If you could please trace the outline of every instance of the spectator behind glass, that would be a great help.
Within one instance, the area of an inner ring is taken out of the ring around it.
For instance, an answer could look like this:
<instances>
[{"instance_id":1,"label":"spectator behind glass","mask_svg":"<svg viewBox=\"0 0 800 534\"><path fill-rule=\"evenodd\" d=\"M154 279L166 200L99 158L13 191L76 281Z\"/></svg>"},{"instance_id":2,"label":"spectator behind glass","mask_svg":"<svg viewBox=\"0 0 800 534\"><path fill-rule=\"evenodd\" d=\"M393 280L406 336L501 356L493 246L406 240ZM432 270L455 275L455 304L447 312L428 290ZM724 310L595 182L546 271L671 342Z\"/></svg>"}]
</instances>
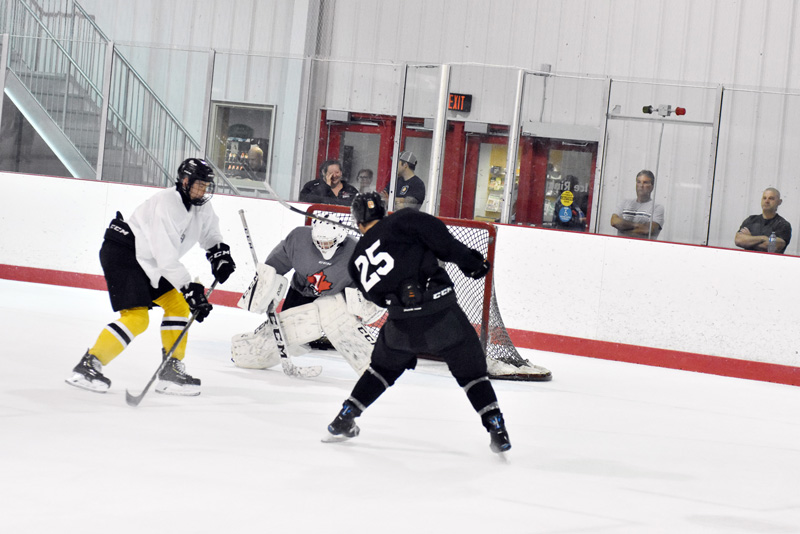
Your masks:
<instances>
[{"instance_id":1,"label":"spectator behind glass","mask_svg":"<svg viewBox=\"0 0 800 534\"><path fill-rule=\"evenodd\" d=\"M742 223L734 239L735 245L746 250L753 250L767 252L769 244L769 237L772 232L776 233L775 248L774 252L783 254L791 239L791 224L777 213L778 206L782 204L780 192L776 189L771 187L764 190L761 200L762 213L747 217Z\"/></svg>"},{"instance_id":2,"label":"spectator behind glass","mask_svg":"<svg viewBox=\"0 0 800 534\"><path fill-rule=\"evenodd\" d=\"M399 210L405 207L409 207L418 210L420 209L425 197L425 185L423 181L415 175L415 170L417 162L416 156L411 151L405 151L400 154L398 159L396 189L395 196L395 210ZM389 191L389 183L381 193L384 202L388 201Z\"/></svg>"},{"instance_id":3,"label":"spectator behind glass","mask_svg":"<svg viewBox=\"0 0 800 534\"><path fill-rule=\"evenodd\" d=\"M338 160L327 160L321 166L318 179L307 182L302 188L299 194L299 200L303 202L341 205L346 206L350 206L354 197L358 194L358 190L354 187L342 179L341 164Z\"/></svg>"},{"instance_id":4,"label":"spectator behind glass","mask_svg":"<svg viewBox=\"0 0 800 534\"><path fill-rule=\"evenodd\" d=\"M358 171L357 176L359 188L359 193L364 193L375 190L372 186L373 174L373 170L364 168Z\"/></svg>"},{"instance_id":5,"label":"spectator behind glass","mask_svg":"<svg viewBox=\"0 0 800 534\"><path fill-rule=\"evenodd\" d=\"M655 176L650 170L641 170L636 177L636 199L628 199L621 202L616 213L611 216L611 225L617 229L617 235L629 237L649 239L656 239L663 227L665 218L665 211L663 205L657 204L650 198L654 188Z\"/></svg>"},{"instance_id":6,"label":"spectator behind glass","mask_svg":"<svg viewBox=\"0 0 800 534\"><path fill-rule=\"evenodd\" d=\"M248 152L247 159L247 168L255 175L266 172L266 167L265 167L263 151L257 144L252 144ZM253 176L256 179L263 180L265 176ZM251 176L249 175L246 177L250 178Z\"/></svg>"},{"instance_id":7,"label":"spectator behind glass","mask_svg":"<svg viewBox=\"0 0 800 534\"><path fill-rule=\"evenodd\" d=\"M584 213L575 201L575 197L572 191L579 178L569 174L565 179L564 184L564 189L555 204L553 222L555 228L579 231L585 230L586 217Z\"/></svg>"}]
</instances>

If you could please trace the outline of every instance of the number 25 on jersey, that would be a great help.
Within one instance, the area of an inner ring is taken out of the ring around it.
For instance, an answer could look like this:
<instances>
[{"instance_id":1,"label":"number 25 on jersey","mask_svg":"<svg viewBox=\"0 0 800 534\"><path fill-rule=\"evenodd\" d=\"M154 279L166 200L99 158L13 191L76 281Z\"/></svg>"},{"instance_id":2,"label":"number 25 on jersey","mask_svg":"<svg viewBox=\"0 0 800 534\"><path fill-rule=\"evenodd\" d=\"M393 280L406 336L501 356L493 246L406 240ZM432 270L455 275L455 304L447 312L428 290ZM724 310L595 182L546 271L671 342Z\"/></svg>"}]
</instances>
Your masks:
<instances>
[{"instance_id":1,"label":"number 25 on jersey","mask_svg":"<svg viewBox=\"0 0 800 534\"><path fill-rule=\"evenodd\" d=\"M365 291L369 291L374 286L381 281L381 277L389 273L394 267L394 259L386 252L376 252L380 245L379 239L375 243L365 250L365 255L361 255L356 258L354 263L360 274L360 282ZM369 266L378 267L370 275L369 271Z\"/></svg>"}]
</instances>

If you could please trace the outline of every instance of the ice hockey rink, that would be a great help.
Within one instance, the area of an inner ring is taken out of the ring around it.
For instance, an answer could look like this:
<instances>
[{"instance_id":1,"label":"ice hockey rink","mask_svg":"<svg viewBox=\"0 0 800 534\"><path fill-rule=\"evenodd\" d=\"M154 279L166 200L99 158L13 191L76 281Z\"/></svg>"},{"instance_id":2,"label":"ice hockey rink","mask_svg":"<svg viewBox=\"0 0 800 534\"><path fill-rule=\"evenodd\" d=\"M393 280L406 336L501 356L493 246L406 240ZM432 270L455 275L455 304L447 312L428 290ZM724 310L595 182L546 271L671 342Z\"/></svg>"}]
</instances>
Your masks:
<instances>
[{"instance_id":1,"label":"ice hockey rink","mask_svg":"<svg viewBox=\"0 0 800 534\"><path fill-rule=\"evenodd\" d=\"M408 372L360 418L361 436L346 443L327 444L319 441L355 382L355 374L336 354L320 351L294 360L299 365L323 365L322 376L307 380L288 377L278 368L262 371L235 368L229 358L229 337L259 325L260 318L240 310L217 306L205 322L191 326L187 370L204 381L200 397L170 397L150 392L136 409L125 404L125 389L138 395L159 364L159 309L151 311L151 327L105 370L113 385L108 394L96 394L69 386L63 381L105 324L114 319L105 292L0 280L0 320L4 340L0 373L0 533L76 532L274 533L661 533L800 532L800 388L529 350L522 355L554 371L552 383L494 382L514 446L503 458L489 451L488 436L444 364L422 360L416 371Z\"/></svg>"}]
</instances>

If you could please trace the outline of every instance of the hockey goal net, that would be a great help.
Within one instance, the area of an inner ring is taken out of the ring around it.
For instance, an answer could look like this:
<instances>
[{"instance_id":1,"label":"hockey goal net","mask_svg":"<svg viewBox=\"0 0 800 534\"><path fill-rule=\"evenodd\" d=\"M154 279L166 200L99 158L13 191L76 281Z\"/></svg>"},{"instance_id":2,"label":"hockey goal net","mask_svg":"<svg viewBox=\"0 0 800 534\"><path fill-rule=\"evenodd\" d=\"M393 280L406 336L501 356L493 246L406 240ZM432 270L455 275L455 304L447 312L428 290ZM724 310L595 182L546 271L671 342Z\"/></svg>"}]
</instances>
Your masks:
<instances>
[{"instance_id":1,"label":"hockey goal net","mask_svg":"<svg viewBox=\"0 0 800 534\"><path fill-rule=\"evenodd\" d=\"M490 377L497 379L537 381L546 381L551 379L550 371L542 367L534 365L521 356L513 344L502 320L496 298L493 281L494 268L485 277L477 280L465 276L455 264L445 263L445 267L454 284L459 304L471 322L475 327L486 353ZM495 226L484 222L440 217L454 237L469 247L479 251L494 265L496 230ZM347 207L318 204L311 204L306 212L315 216L335 215L341 223L356 228L356 224ZM369 326L376 334L383 322L381 319ZM359 238L361 233L351 229L352 236ZM311 224L311 218L306 218L306 225Z\"/></svg>"}]
</instances>

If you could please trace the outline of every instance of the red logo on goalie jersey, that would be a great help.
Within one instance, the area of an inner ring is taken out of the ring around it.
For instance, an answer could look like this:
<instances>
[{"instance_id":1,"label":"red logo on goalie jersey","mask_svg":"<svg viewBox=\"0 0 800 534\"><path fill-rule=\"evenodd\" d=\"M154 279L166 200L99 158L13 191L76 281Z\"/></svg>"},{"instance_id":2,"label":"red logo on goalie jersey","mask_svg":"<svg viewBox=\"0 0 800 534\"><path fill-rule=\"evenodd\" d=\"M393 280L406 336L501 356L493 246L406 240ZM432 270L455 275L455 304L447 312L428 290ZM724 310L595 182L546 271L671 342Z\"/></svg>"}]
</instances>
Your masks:
<instances>
[{"instance_id":1,"label":"red logo on goalie jersey","mask_svg":"<svg viewBox=\"0 0 800 534\"><path fill-rule=\"evenodd\" d=\"M331 289L332 285L331 283L327 281L326 276L323 271L314 274L307 277L307 280L313 289L316 294L320 294L326 291Z\"/></svg>"}]
</instances>

